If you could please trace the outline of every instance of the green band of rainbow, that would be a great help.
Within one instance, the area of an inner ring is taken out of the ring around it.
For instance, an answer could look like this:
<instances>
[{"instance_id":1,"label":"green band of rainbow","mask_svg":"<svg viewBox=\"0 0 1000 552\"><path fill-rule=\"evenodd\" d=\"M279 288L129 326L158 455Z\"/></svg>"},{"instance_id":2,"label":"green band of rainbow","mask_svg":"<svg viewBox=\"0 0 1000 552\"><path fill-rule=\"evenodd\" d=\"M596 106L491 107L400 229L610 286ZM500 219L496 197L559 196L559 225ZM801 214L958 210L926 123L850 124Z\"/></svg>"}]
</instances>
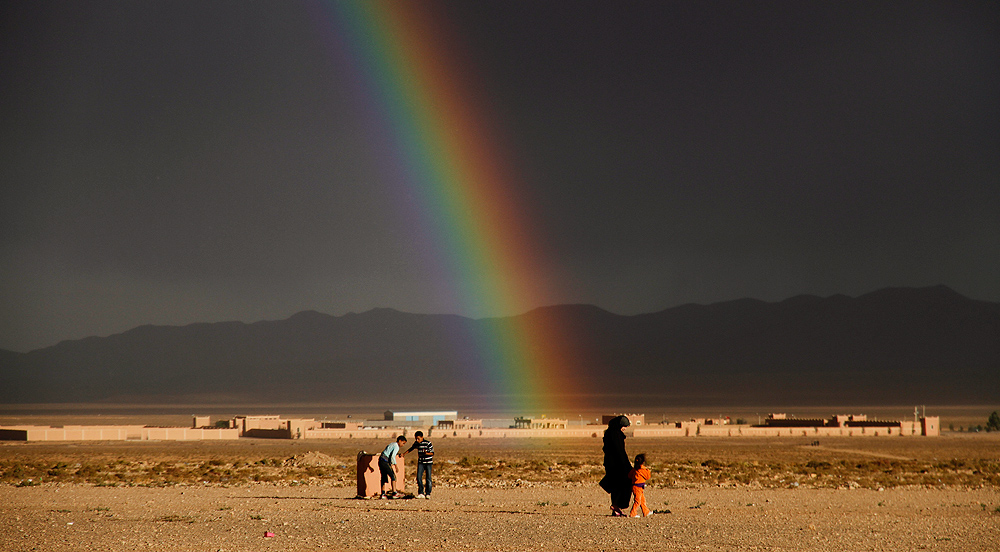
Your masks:
<instances>
[{"instance_id":1,"label":"green band of rainbow","mask_svg":"<svg viewBox=\"0 0 1000 552\"><path fill-rule=\"evenodd\" d=\"M540 305L548 290L537 250L537 240L518 202L516 173L506 162L509 156L500 155L492 125L487 124L485 109L474 104L465 84L464 64L454 54L461 51L439 19L431 20L421 2L335 1L326 5L334 27L354 66L370 109L381 118L398 163L397 176L405 180L416 200L419 216L441 253L438 258L461 310L476 317L507 314ZM575 395L568 343L556 322L542 313L484 321L475 347L481 369L488 373L493 395L505 397L505 407L522 411L566 411Z\"/></svg>"}]
</instances>

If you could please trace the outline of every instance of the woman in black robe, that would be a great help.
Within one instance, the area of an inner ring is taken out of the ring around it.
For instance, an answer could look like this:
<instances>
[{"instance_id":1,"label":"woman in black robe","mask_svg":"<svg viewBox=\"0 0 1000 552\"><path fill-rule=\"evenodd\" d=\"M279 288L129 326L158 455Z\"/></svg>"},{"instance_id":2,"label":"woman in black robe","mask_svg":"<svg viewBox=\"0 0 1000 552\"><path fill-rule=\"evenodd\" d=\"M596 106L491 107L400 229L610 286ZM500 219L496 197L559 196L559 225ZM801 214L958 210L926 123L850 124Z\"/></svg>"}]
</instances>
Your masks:
<instances>
[{"instance_id":1,"label":"woman in black robe","mask_svg":"<svg viewBox=\"0 0 1000 552\"><path fill-rule=\"evenodd\" d=\"M625 516L623 510L629 507L632 492L631 485L628 475L633 466L625 449L625 436L623 429L631 424L626 416L618 416L608 421L608 428L604 433L603 443L604 463L606 474L599 484L611 497L611 508L613 516Z\"/></svg>"}]
</instances>

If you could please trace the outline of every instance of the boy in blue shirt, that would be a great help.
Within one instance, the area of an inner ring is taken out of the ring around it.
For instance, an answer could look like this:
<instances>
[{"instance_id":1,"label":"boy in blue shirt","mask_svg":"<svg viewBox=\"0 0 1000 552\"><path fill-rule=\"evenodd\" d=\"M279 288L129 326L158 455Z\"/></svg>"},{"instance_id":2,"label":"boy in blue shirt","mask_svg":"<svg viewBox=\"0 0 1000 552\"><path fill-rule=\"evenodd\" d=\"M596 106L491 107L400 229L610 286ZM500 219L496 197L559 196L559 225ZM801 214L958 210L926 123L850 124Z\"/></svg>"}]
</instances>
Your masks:
<instances>
[{"instance_id":1,"label":"boy in blue shirt","mask_svg":"<svg viewBox=\"0 0 1000 552\"><path fill-rule=\"evenodd\" d=\"M386 483L391 482L391 493L387 498L397 498L403 495L397 491L396 484L396 477L395 468L400 447L407 442L407 438L401 434L397 439L383 450L379 457L378 464L381 475L381 497L386 499L385 488Z\"/></svg>"}]
</instances>

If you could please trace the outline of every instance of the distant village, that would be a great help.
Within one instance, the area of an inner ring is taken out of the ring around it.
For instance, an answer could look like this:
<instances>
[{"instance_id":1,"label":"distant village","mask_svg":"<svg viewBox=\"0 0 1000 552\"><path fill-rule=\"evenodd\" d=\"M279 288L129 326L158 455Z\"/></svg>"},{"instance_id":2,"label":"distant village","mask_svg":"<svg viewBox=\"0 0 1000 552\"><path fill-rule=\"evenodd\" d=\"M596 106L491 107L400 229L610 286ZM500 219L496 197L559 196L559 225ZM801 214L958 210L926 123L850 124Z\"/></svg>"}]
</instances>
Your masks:
<instances>
[{"instance_id":1,"label":"distant village","mask_svg":"<svg viewBox=\"0 0 1000 552\"><path fill-rule=\"evenodd\" d=\"M420 411L404 412L391 410L384 413L384 419L363 421L286 418L279 415L249 415L213 421L209 416L193 416L191 427L170 427L126 425L0 426L0 441L151 441L230 440L245 438L289 439L385 439L418 430L434 438L600 437L610 418L624 414L633 424L626 430L634 437L779 437L862 436L877 437L900 436L938 436L940 432L940 417L915 414L912 420L869 420L864 414L836 415L821 419L798 418L781 413L771 413L758 425L731 423L730 418L695 418L683 421L647 423L643 413L616 413L603 416L601 423L569 423L567 419L516 417L508 427L484 427L482 419L459 418L457 411Z\"/></svg>"}]
</instances>

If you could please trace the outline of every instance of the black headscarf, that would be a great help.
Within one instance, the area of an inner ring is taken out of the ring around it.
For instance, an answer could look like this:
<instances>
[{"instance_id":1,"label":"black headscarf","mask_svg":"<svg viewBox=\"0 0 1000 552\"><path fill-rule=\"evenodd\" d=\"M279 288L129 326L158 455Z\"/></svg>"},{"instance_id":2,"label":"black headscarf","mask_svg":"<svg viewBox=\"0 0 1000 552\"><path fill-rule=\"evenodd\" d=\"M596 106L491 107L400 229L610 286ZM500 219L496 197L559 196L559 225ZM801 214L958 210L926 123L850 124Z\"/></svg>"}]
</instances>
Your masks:
<instances>
[{"instance_id":1,"label":"black headscarf","mask_svg":"<svg viewBox=\"0 0 1000 552\"><path fill-rule=\"evenodd\" d=\"M625 449L625 436L621 429L629 426L630 422L626 416L618 416L608 421L608 428L604 433L603 444L605 476L599 483L601 487L611 495L612 506L623 509L628 507L631 499L631 483L627 477L632 467L631 462Z\"/></svg>"}]
</instances>

